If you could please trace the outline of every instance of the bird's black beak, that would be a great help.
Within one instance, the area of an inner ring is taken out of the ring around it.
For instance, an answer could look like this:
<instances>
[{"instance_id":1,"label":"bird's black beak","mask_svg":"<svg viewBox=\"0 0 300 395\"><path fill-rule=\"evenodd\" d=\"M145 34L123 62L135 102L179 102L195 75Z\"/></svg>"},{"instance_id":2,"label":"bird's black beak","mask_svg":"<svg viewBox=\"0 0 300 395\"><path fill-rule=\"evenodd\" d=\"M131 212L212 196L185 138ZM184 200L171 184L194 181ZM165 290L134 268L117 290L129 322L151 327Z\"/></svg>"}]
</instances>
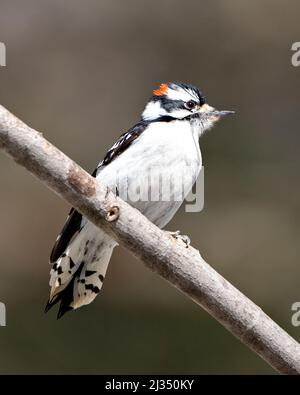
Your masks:
<instances>
[{"instance_id":1,"label":"bird's black beak","mask_svg":"<svg viewBox=\"0 0 300 395\"><path fill-rule=\"evenodd\" d=\"M206 115L211 116L223 117L224 116L236 114L235 113L234 111L223 110L221 111L215 110L211 111L210 111L206 113Z\"/></svg>"},{"instance_id":2,"label":"bird's black beak","mask_svg":"<svg viewBox=\"0 0 300 395\"><path fill-rule=\"evenodd\" d=\"M200 116L206 119L208 119L214 122L215 122L220 119L220 118L225 116L234 114L234 111L221 110L223 111L218 110L211 106L206 103L199 108L198 112Z\"/></svg>"}]
</instances>

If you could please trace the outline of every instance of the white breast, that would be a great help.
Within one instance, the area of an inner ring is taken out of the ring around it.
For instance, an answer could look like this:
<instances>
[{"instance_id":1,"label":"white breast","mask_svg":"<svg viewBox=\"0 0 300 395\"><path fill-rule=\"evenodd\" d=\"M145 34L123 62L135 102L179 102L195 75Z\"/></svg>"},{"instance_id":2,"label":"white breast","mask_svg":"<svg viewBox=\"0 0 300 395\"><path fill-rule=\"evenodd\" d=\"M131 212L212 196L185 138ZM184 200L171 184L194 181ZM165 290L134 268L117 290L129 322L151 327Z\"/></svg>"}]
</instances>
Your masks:
<instances>
[{"instance_id":1,"label":"white breast","mask_svg":"<svg viewBox=\"0 0 300 395\"><path fill-rule=\"evenodd\" d=\"M97 178L114 190L117 184L120 197L127 201L133 206L138 209L153 222L161 227L165 226L171 219L192 187L199 173L202 163L201 154L198 141L198 130L194 129L188 121L173 121L169 122L156 122L152 123L132 145L98 174Z\"/></svg>"}]
</instances>

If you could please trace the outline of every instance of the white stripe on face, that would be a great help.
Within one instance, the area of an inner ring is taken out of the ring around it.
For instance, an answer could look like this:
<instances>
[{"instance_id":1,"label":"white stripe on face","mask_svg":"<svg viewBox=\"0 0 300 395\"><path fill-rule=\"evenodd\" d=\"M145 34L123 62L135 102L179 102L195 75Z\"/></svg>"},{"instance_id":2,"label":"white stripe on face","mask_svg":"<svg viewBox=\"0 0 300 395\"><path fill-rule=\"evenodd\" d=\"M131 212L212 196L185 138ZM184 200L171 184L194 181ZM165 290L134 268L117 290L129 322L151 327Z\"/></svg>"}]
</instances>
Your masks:
<instances>
[{"instance_id":1,"label":"white stripe on face","mask_svg":"<svg viewBox=\"0 0 300 395\"><path fill-rule=\"evenodd\" d=\"M190 100L193 100L197 102L199 101L199 99L195 92L192 90L188 89L188 90L178 87L177 87L174 89L171 87L170 86L167 92L167 97L171 100L181 100L186 102Z\"/></svg>"},{"instance_id":2,"label":"white stripe on face","mask_svg":"<svg viewBox=\"0 0 300 395\"><path fill-rule=\"evenodd\" d=\"M142 115L143 119L148 120L153 120L165 115L168 115L167 111L161 107L161 103L159 101L155 102L151 101L146 106Z\"/></svg>"}]
</instances>

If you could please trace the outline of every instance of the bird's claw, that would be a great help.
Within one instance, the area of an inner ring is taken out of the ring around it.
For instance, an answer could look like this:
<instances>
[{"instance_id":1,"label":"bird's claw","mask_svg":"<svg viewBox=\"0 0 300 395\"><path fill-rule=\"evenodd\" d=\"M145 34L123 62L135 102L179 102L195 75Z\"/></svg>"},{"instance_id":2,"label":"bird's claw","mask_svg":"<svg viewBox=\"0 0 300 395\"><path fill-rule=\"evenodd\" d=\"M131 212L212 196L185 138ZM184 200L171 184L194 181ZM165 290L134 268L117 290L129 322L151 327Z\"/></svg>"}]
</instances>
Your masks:
<instances>
[{"instance_id":1,"label":"bird's claw","mask_svg":"<svg viewBox=\"0 0 300 395\"><path fill-rule=\"evenodd\" d=\"M191 243L189 236L185 235L181 235L179 230L175 231L167 231L173 238L177 240L181 240L186 246L187 249Z\"/></svg>"}]
</instances>

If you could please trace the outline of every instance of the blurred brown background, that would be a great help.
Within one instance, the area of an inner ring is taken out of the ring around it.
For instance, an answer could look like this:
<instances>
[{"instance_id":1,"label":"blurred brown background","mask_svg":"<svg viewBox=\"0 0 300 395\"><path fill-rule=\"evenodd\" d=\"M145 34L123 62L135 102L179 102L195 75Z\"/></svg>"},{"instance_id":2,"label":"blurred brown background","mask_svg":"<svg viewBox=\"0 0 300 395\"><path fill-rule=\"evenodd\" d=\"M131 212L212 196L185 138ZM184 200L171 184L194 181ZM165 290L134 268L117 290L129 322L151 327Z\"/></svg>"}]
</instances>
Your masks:
<instances>
[{"instance_id":1,"label":"blurred brown background","mask_svg":"<svg viewBox=\"0 0 300 395\"><path fill-rule=\"evenodd\" d=\"M197 214L179 213L167 228L190 234L193 243L212 266L260 306L299 341L300 329L291 326L291 304L300 300L299 263L300 197L299 174L300 159L299 106L300 69L291 65L291 44L300 40L299 17L300 1L227 1L132 0L0 1L0 40L7 45L7 67L0 68L0 102L33 127L43 132L46 137L90 172L120 134L136 122L151 92L160 82L176 80L195 84L202 89L210 103L218 108L236 110L236 117L225 120L201 139L205 168L205 210ZM54 312L44 316L43 309L48 296L49 254L69 207L33 177L0 152L0 219L0 300L7 305L7 328L0 328L0 373L272 373L271 369L209 316L174 288L153 274L122 249L115 250L101 296L91 305L56 321Z\"/></svg>"}]
</instances>

